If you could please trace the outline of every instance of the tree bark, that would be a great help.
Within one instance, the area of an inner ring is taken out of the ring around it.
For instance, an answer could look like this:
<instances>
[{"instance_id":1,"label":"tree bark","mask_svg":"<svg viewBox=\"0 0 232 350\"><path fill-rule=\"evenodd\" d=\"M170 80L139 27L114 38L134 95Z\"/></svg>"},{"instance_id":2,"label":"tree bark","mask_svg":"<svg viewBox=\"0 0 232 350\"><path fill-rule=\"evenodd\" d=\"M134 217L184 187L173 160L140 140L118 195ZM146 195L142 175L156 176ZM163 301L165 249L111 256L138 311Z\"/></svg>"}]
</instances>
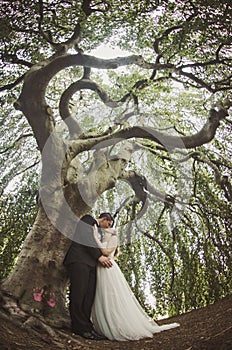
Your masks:
<instances>
[{"instance_id":1,"label":"tree bark","mask_svg":"<svg viewBox=\"0 0 232 350\"><path fill-rule=\"evenodd\" d=\"M66 272L62 264L64 256L69 244L69 240L65 237L53 226L42 208L40 208L35 222L32 229L25 240L23 247L17 259L16 265L13 271L3 283L3 289L14 296L17 300L20 307L25 311L33 313L38 312L49 320L54 322L57 326L61 321L67 317L66 296L67 279ZM35 293L42 293L40 302Z\"/></svg>"}]
</instances>

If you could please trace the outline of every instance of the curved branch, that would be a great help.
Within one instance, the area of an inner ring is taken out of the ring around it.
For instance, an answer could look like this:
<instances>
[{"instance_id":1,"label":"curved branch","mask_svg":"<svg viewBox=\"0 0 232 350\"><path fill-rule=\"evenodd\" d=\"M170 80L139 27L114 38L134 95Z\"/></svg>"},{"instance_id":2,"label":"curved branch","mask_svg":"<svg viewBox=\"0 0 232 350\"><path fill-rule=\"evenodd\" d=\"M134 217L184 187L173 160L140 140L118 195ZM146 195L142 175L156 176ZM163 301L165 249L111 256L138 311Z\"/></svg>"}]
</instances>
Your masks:
<instances>
[{"instance_id":1,"label":"curved branch","mask_svg":"<svg viewBox=\"0 0 232 350\"><path fill-rule=\"evenodd\" d=\"M72 47L73 45L77 45L80 39L80 29L81 31L80 25L81 24L77 23L74 29L73 34L67 41L62 44L69 47Z\"/></svg>"},{"instance_id":2,"label":"curved branch","mask_svg":"<svg viewBox=\"0 0 232 350\"><path fill-rule=\"evenodd\" d=\"M131 220L135 219L135 214L137 218L141 217L145 212L147 208L148 204L147 198L148 194L146 190L147 186L147 181L145 177L141 175L140 175L134 171L124 171L119 178L120 181L120 179L129 183L131 187L134 192L134 196L129 197L129 202L127 203L127 207L131 209L128 210L132 210L133 215L132 213ZM137 204L141 204L141 206L138 211L137 213L136 208Z\"/></svg>"},{"instance_id":3,"label":"curved branch","mask_svg":"<svg viewBox=\"0 0 232 350\"><path fill-rule=\"evenodd\" d=\"M148 139L157 143L158 144L163 146L166 151L170 152L177 148L183 149L184 148L188 149L197 147L202 145L211 141L215 135L217 129L220 124L220 120L224 119L228 114L227 110L223 109L216 111L215 109L211 109L209 113L209 117L207 121L200 131L190 136L174 136L162 133L150 127L144 127L138 126L128 127L118 131L109 135L101 136L86 140L87 141L81 145L86 150L90 149L91 147L96 149L103 146L102 142L104 141L104 148L121 141L121 139L140 138ZM71 145L73 152L79 152L80 148L80 141L74 141Z\"/></svg>"},{"instance_id":4,"label":"curved branch","mask_svg":"<svg viewBox=\"0 0 232 350\"><path fill-rule=\"evenodd\" d=\"M206 83L203 79L199 78L192 73L190 72L184 71L184 69L199 67L204 67L213 66L217 64L223 64L225 65L231 62L232 62L232 60L228 58L229 59L224 59L222 60L216 59L204 62L199 62L187 64L177 67L173 71L179 74L179 75L187 78L191 81L196 82L197 86L192 85L192 86L197 87L206 88L210 93L223 90L230 89L230 83L231 75L226 76L226 78L224 78L220 81L211 83ZM174 76L170 75L171 78L177 81L183 83L187 83L180 80ZM228 86L221 87L219 86L223 84ZM191 85L189 81L188 83L190 85Z\"/></svg>"},{"instance_id":5,"label":"curved branch","mask_svg":"<svg viewBox=\"0 0 232 350\"><path fill-rule=\"evenodd\" d=\"M41 83L41 74L43 74L43 79L45 83L49 83L50 79L60 71L71 66L79 66L102 69L116 69L122 66L132 65L134 64L142 68L146 69L157 70L170 69L174 68L174 64L161 64L151 63L144 60L141 56L137 55L132 55L124 57L120 57L109 59L103 59L88 55L83 54L79 53L75 55L61 55L49 60L43 64L34 65L32 68L33 75L33 79L38 79ZM28 75L31 74L29 70ZM36 72L38 75L37 77Z\"/></svg>"},{"instance_id":6,"label":"curved branch","mask_svg":"<svg viewBox=\"0 0 232 350\"><path fill-rule=\"evenodd\" d=\"M25 76L25 74L24 74L18 78L13 82L9 84L3 85L5 86L0 87L0 93L1 91L10 90L21 83L23 80Z\"/></svg>"},{"instance_id":7,"label":"curved branch","mask_svg":"<svg viewBox=\"0 0 232 350\"><path fill-rule=\"evenodd\" d=\"M228 114L227 110L222 109L218 111L211 109L209 117L206 123L201 130L197 133L193 135L189 136L174 136L165 134L157 131L152 128L148 127L141 127L135 126L131 128L123 130L111 136L113 137L118 136L125 138L130 138L135 137L142 138L146 138L156 142L164 146L164 148L170 151L176 148L192 148L200 146L212 140L220 123L220 120L225 118Z\"/></svg>"},{"instance_id":8,"label":"curved branch","mask_svg":"<svg viewBox=\"0 0 232 350\"><path fill-rule=\"evenodd\" d=\"M148 183L147 179L144 176L140 175L134 171L124 171L119 178L120 179L129 183L135 194L134 196L130 198L130 202L126 204L132 206L141 203L141 207L138 213L136 213L137 217L142 216L146 210L148 205L148 198L151 198L151 194L155 196L157 200L163 202L165 208L172 206L176 203L183 203L167 193L163 193L155 189L152 185Z\"/></svg>"},{"instance_id":9,"label":"curved branch","mask_svg":"<svg viewBox=\"0 0 232 350\"><path fill-rule=\"evenodd\" d=\"M56 45L53 41L51 34L52 33L48 33L48 34L43 31L42 26L44 17L44 13L43 0L39 0L38 3L38 7L40 18L39 16L38 27L39 31L44 40L47 41L51 46L55 46Z\"/></svg>"},{"instance_id":10,"label":"curved branch","mask_svg":"<svg viewBox=\"0 0 232 350\"><path fill-rule=\"evenodd\" d=\"M92 67L102 69L115 69L121 66L131 65L134 64L147 69L161 69L172 68L173 66L169 64L155 64L144 61L142 57L137 55L133 55L126 57L121 57L110 59L102 59L79 53L75 55L64 55L54 56L45 61L39 63L35 65L29 70L25 76L24 85L22 92L17 102L18 108L22 110L22 105L25 104L25 97L27 94L27 100L31 94L39 96L44 100L44 93L50 81L57 73L65 68L72 66L84 66L87 73L87 69ZM96 84L94 87L98 92L102 98L105 98L101 89ZM88 78L85 84L87 84L88 88L93 87L93 83L89 83ZM66 100L69 98L71 92L67 91ZM82 83L78 83L83 85L83 80ZM68 115L66 110L66 115Z\"/></svg>"},{"instance_id":11,"label":"curved branch","mask_svg":"<svg viewBox=\"0 0 232 350\"><path fill-rule=\"evenodd\" d=\"M82 79L70 85L68 89L66 89L64 93L62 95L60 102L60 109L61 115L63 119L67 117L67 105L72 96L78 91L82 89L88 89L93 91L97 93L103 103L109 107L114 108L119 107L119 104L115 101L111 100L107 94L99 85L92 81L88 79Z\"/></svg>"},{"instance_id":12,"label":"curved branch","mask_svg":"<svg viewBox=\"0 0 232 350\"><path fill-rule=\"evenodd\" d=\"M147 198L147 189L147 181L145 177L136 173L135 171L124 171L120 177L120 179L125 181L129 183L131 186L139 202L142 201L144 204Z\"/></svg>"},{"instance_id":13,"label":"curved branch","mask_svg":"<svg viewBox=\"0 0 232 350\"><path fill-rule=\"evenodd\" d=\"M214 90L210 85L206 83L201 79L197 77L192 73L188 72L184 72L183 70L178 68L177 71L179 75L186 77L192 81L194 81L196 83L201 87L206 88L210 93L214 92ZM178 81L177 78L176 80Z\"/></svg>"},{"instance_id":14,"label":"curved branch","mask_svg":"<svg viewBox=\"0 0 232 350\"><path fill-rule=\"evenodd\" d=\"M231 40L228 40L228 42L221 43L218 47L218 49L216 51L215 55L217 60L221 59L220 58L220 52L224 46L230 46L231 44Z\"/></svg>"},{"instance_id":15,"label":"curved branch","mask_svg":"<svg viewBox=\"0 0 232 350\"><path fill-rule=\"evenodd\" d=\"M112 133L106 133L105 135L97 136L95 134L93 138L76 140L70 144L70 148L74 156L78 154L79 152L91 149L97 149L107 147L115 144L123 140L137 137L142 138L148 139L155 142L160 145L163 145L163 149L170 152L174 149L177 148L181 149L186 148L194 148L198 146L202 145L212 140L219 125L221 120L228 112L223 109L218 111L212 110L210 112L210 116L208 120L201 130L197 133L191 136L178 137L176 136L166 135L151 128L145 127L136 126L129 128L125 128L121 130L115 132L111 129Z\"/></svg>"},{"instance_id":16,"label":"curved branch","mask_svg":"<svg viewBox=\"0 0 232 350\"><path fill-rule=\"evenodd\" d=\"M78 123L71 115L69 111L69 104L70 100L74 94L78 91L82 89L88 89L96 92L105 105L112 108L115 108L119 106L117 102L110 99L106 92L98 85L94 82L89 79L82 79L70 85L63 93L60 100L59 107L59 111L62 118L65 122L69 128L70 136L73 138L81 134L82 131ZM86 68L85 71L86 73Z\"/></svg>"},{"instance_id":17,"label":"curved branch","mask_svg":"<svg viewBox=\"0 0 232 350\"><path fill-rule=\"evenodd\" d=\"M39 160L34 162L33 164L18 172L14 174L14 178L15 177L26 172L28 170L39 164L41 160L39 158Z\"/></svg>"},{"instance_id":18,"label":"curved branch","mask_svg":"<svg viewBox=\"0 0 232 350\"><path fill-rule=\"evenodd\" d=\"M212 66L216 64L224 64L226 62L232 62L232 59L221 59L216 58L216 59L204 62L200 62L185 64L180 67L177 68L182 70L188 68L201 67L205 67Z\"/></svg>"},{"instance_id":19,"label":"curved branch","mask_svg":"<svg viewBox=\"0 0 232 350\"><path fill-rule=\"evenodd\" d=\"M158 55L157 61L158 63L163 54L161 53L160 52L159 48L159 44L164 38L168 37L169 34L174 31L178 30L183 29L183 24L179 25L176 25L169 28L165 30L161 36L156 38L153 44L154 51L155 51Z\"/></svg>"}]
</instances>

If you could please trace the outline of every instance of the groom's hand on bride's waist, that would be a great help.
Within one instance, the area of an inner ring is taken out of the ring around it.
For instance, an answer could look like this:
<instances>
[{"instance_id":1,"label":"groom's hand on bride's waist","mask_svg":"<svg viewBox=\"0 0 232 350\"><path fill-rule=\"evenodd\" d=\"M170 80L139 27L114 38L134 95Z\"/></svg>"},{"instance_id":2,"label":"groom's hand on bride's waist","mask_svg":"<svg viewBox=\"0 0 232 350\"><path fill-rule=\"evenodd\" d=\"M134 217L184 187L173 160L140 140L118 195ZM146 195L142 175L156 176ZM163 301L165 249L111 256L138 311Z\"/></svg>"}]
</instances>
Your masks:
<instances>
[{"instance_id":1,"label":"groom's hand on bride's waist","mask_svg":"<svg viewBox=\"0 0 232 350\"><path fill-rule=\"evenodd\" d=\"M100 256L98 260L101 264L104 268L105 267L110 268L112 265L112 260L111 262L110 258L107 257L103 255L101 256Z\"/></svg>"}]
</instances>

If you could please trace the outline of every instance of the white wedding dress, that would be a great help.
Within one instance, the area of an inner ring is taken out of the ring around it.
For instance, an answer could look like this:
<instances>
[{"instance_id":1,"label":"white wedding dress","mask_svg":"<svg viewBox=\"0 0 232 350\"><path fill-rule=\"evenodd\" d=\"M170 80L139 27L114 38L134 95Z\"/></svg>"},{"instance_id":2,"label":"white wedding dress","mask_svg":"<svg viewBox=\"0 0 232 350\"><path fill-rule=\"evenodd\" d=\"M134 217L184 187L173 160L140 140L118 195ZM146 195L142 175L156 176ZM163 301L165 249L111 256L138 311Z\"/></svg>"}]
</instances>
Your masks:
<instances>
[{"instance_id":1,"label":"white wedding dress","mask_svg":"<svg viewBox=\"0 0 232 350\"><path fill-rule=\"evenodd\" d=\"M135 297L118 265L114 259L114 250L110 255L113 265L111 268L105 268L100 265L97 268L97 282L95 298L92 310L92 319L95 330L109 339L119 341L136 340L144 338L151 338L155 332L156 333L173 328L178 327L179 323L174 323L160 326L146 314ZM114 229L104 229L105 235L104 246L109 247L113 247L117 245L117 236Z\"/></svg>"}]
</instances>

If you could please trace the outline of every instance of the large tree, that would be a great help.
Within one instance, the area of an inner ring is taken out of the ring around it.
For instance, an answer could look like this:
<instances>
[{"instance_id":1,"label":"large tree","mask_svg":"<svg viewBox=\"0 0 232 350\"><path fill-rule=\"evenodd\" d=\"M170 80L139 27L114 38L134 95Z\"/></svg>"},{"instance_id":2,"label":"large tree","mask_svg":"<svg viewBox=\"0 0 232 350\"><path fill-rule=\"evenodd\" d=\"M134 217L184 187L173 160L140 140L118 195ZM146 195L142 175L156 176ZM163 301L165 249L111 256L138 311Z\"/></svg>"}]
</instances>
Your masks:
<instances>
[{"instance_id":1,"label":"large tree","mask_svg":"<svg viewBox=\"0 0 232 350\"><path fill-rule=\"evenodd\" d=\"M134 222L147 239L153 240L168 258L171 267L170 280L174 284L175 256L157 239L156 231L160 230L168 237L168 230L162 229L163 212L167 210L172 213L171 220L172 244L178 243L180 256L189 255L180 237L184 232L178 232L177 220L182 220L195 236L204 216L203 212L209 203L188 203L191 192L197 197L197 182L204 179L204 171L196 169L200 163L209 167L217 184L226 209L232 197L231 185L227 176L222 174L220 170L231 169L225 159L220 161L212 149L201 148L213 140L218 129L230 125L229 112L231 105L231 19L232 10L229 1L131 1L57 1L41 0L32 2L25 1L1 1L1 65L4 70L4 79L1 87L3 102L13 103L19 120L23 115L29 124L42 160L41 180L38 199L39 209L34 225L26 238L13 270L3 284L3 288L14 296L24 311L37 309L46 317L61 324L66 315L65 305L67 281L62 262L79 217L91 211L102 197L107 204L105 193L109 193L121 183L127 187L122 203L117 203L119 212L123 213L121 223ZM98 58L89 53L105 40L132 53L115 58ZM175 116L174 101L188 93L195 102L195 115L190 104L183 104L184 123ZM163 204L155 229L151 204L159 202ZM39 303L33 296L33 292L44 288L48 297ZM228 235L228 216L225 216L223 234ZM147 214L144 228L139 227L139 219ZM161 97L166 94L166 105L160 111ZM130 224L126 231L127 243L131 240ZM184 215L184 206L192 205L190 213ZM55 297L55 305L47 303L51 295ZM161 186L159 180L167 180L166 186ZM149 174L151 179L155 172L156 181L149 180ZM200 113L205 117L203 125ZM153 167L155 162L159 163L158 168ZM162 265L158 271L162 275Z\"/></svg>"}]
</instances>

